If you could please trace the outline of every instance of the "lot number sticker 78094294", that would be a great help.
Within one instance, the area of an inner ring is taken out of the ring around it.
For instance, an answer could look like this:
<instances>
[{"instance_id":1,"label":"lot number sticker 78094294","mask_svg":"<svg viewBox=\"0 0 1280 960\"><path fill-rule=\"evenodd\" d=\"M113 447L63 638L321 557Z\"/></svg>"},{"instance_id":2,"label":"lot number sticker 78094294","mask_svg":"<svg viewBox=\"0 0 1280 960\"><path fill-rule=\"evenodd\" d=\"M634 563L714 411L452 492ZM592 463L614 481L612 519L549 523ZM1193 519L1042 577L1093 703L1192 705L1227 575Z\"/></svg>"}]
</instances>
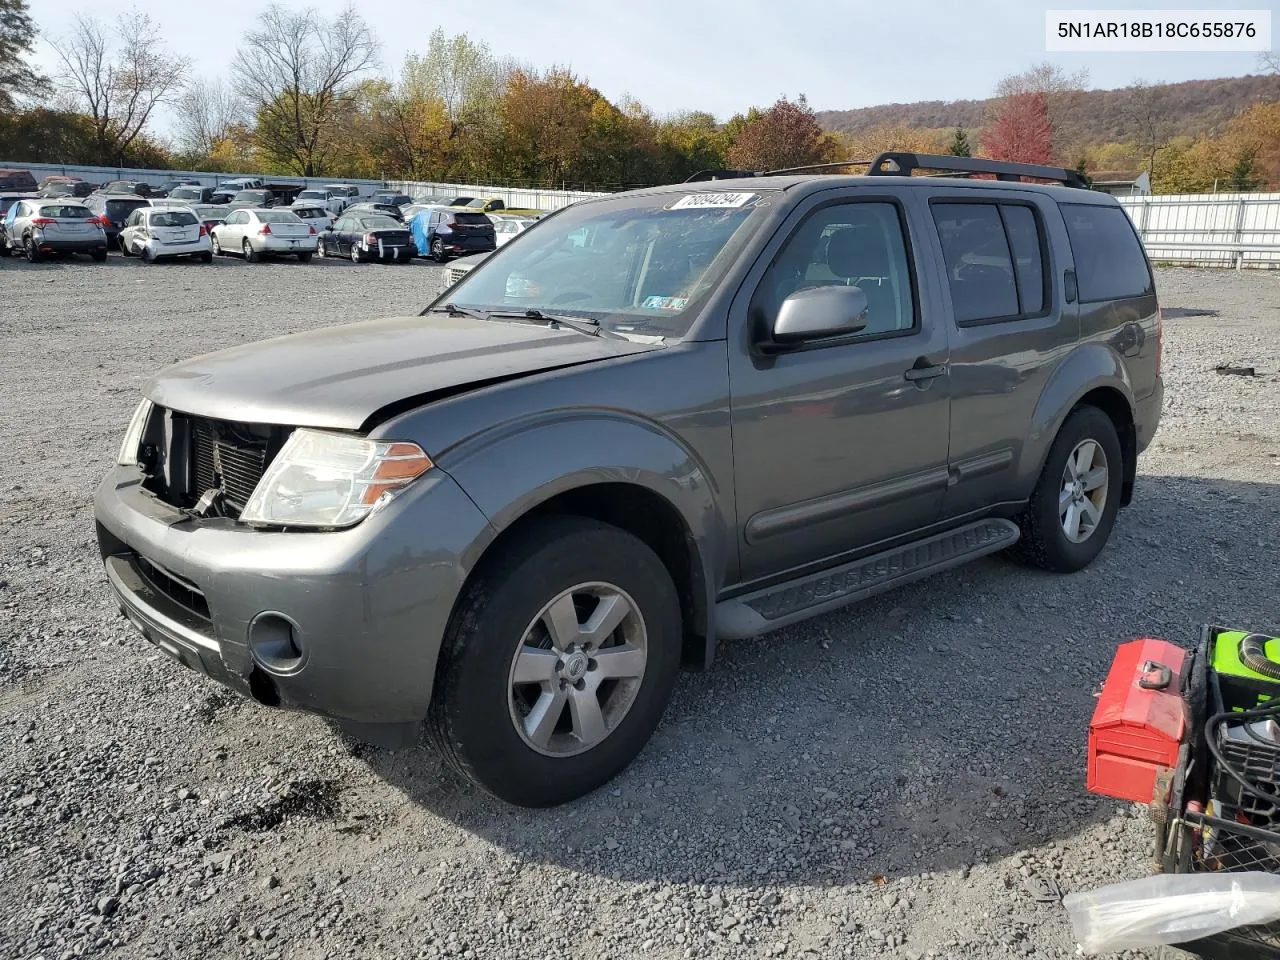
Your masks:
<instances>
[{"instance_id":1,"label":"lot number sticker 78094294","mask_svg":"<svg viewBox=\"0 0 1280 960\"><path fill-rule=\"evenodd\" d=\"M757 195L750 193L734 193L705 192L686 195L667 208L673 210L699 208L737 208L745 205Z\"/></svg>"}]
</instances>

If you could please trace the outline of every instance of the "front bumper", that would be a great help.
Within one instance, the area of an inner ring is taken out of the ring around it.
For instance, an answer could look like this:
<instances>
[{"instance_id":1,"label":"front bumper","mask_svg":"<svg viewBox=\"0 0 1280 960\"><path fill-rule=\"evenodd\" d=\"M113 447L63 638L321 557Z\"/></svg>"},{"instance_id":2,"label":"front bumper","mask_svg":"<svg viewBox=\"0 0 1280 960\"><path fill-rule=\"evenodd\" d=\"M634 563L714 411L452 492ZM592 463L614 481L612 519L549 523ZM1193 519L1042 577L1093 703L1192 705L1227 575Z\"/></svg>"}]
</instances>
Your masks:
<instances>
[{"instance_id":1,"label":"front bumper","mask_svg":"<svg viewBox=\"0 0 1280 960\"><path fill-rule=\"evenodd\" d=\"M351 529L329 532L255 531L228 519L194 520L143 490L138 468L116 467L94 495L98 538L109 582L124 614L159 648L186 665L261 703L304 710L356 725L416 724L424 717L430 700L437 656L454 603L476 553L492 536L486 518L447 474L434 469L384 508ZM292 621L299 662L281 670L250 639L250 624L264 611Z\"/></svg>"},{"instance_id":2,"label":"front bumper","mask_svg":"<svg viewBox=\"0 0 1280 960\"><path fill-rule=\"evenodd\" d=\"M1135 401L1135 420L1137 447L1137 452L1141 453L1150 445L1157 430L1161 416L1164 389L1162 377L1157 376L1154 389L1147 397Z\"/></svg>"},{"instance_id":3,"label":"front bumper","mask_svg":"<svg viewBox=\"0 0 1280 960\"><path fill-rule=\"evenodd\" d=\"M154 239L149 240L146 245L152 255L157 258L180 256L198 255L212 252L211 240L205 235L193 241L170 243L163 243Z\"/></svg>"}]
</instances>

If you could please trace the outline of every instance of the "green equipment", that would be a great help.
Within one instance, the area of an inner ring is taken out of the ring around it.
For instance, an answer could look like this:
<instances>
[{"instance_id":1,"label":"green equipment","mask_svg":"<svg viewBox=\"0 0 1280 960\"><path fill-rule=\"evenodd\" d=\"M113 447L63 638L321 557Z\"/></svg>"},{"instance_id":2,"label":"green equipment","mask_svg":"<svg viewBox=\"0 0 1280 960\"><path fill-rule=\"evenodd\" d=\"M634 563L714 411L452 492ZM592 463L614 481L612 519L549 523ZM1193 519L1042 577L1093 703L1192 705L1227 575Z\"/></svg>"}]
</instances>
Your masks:
<instances>
[{"instance_id":1,"label":"green equipment","mask_svg":"<svg viewBox=\"0 0 1280 960\"><path fill-rule=\"evenodd\" d=\"M1212 635L1211 663L1220 687L1223 705L1229 709L1246 710L1280 696L1280 639L1246 631L1221 630Z\"/></svg>"}]
</instances>

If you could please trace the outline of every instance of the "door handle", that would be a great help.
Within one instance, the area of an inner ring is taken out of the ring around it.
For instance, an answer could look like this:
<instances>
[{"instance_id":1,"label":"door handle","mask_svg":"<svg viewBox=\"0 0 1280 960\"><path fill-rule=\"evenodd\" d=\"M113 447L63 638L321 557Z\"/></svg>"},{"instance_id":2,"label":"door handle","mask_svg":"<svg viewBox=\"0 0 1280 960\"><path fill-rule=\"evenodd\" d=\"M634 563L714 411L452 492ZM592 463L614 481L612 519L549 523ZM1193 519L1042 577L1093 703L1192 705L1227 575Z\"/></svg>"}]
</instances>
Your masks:
<instances>
[{"instance_id":1,"label":"door handle","mask_svg":"<svg viewBox=\"0 0 1280 960\"><path fill-rule=\"evenodd\" d=\"M944 375L946 371L946 364L929 364L927 360L922 357L917 360L915 365L904 373L905 379L912 382L925 381Z\"/></svg>"}]
</instances>

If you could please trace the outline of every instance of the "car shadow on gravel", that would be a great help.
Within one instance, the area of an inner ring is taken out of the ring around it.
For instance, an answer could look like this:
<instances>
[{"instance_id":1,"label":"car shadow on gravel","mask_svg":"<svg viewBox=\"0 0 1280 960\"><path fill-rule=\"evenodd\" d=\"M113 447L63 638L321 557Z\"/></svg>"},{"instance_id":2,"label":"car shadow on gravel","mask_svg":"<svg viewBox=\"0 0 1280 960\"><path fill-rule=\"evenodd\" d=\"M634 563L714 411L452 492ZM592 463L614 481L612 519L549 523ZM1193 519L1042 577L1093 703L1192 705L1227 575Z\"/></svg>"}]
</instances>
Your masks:
<instances>
[{"instance_id":1,"label":"car shadow on gravel","mask_svg":"<svg viewBox=\"0 0 1280 960\"><path fill-rule=\"evenodd\" d=\"M507 807L459 780L425 747L395 754L367 747L356 751L374 772L424 808L523 858L632 881L837 884L955 869L1068 837L1115 816L1125 805L1089 796L1084 789L1086 733L1095 695L1118 642L1149 633L1192 644L1201 621L1216 620L1274 630L1274 567L1265 558L1280 535L1280 485L1144 475L1107 548L1091 569L1068 577L1027 570L1000 558L988 559L753 642L726 643L710 673L684 675L663 724L638 760L612 783L576 803L535 812Z\"/></svg>"}]
</instances>

